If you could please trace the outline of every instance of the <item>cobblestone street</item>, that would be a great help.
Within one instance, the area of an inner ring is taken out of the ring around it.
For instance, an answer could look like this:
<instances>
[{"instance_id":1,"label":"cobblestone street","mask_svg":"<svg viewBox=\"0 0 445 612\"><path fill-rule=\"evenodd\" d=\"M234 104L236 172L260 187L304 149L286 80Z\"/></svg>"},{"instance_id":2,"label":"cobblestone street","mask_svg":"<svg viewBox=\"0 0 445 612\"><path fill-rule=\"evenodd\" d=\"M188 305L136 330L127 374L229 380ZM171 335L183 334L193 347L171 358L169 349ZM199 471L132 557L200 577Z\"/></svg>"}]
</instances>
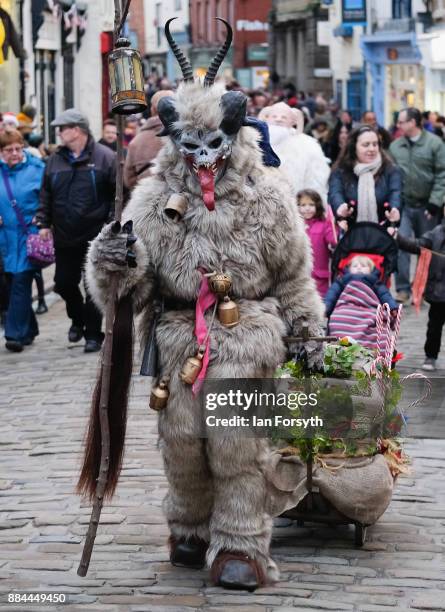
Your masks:
<instances>
[{"instance_id":1,"label":"cobblestone street","mask_svg":"<svg viewBox=\"0 0 445 612\"><path fill-rule=\"evenodd\" d=\"M104 509L87 578L79 578L76 573L90 514L90 505L81 503L74 492L93 381L97 366L98 354L84 354L82 343L68 346L66 335L68 327L63 301L54 301L48 314L40 317L40 335L33 346L20 354L8 353L0 344L0 501L0 610L49 610L57 607L5 603L7 592L30 590L66 593L70 603L56 608L71 612L80 611L185 612L195 610L234 612L289 612L293 610L350 610L368 612L391 610L445 610L445 441L414 438L406 446L413 459L413 475L398 480L391 506L377 524L369 529L367 542L362 549L355 549L352 528L289 525L275 529L272 552L281 569L281 583L252 593L228 592L210 585L207 572L174 568L169 564L166 544L168 533L160 506L167 487L156 443L156 414L148 409L149 379L137 376L133 380L124 466L116 496ZM410 307L403 322L400 349L407 355L399 370L405 373L415 370L422 364L426 307L418 318ZM441 363L445 371L445 357Z\"/></svg>"}]
</instances>

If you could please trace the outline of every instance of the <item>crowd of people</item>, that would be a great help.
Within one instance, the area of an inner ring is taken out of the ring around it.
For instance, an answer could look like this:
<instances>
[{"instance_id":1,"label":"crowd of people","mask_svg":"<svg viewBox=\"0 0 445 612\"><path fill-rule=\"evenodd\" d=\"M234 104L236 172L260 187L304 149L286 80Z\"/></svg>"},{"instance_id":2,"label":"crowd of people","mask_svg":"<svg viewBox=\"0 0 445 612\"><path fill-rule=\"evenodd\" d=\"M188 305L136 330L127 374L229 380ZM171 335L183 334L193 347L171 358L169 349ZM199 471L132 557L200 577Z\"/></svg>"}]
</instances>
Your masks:
<instances>
[{"instance_id":1,"label":"crowd of people","mask_svg":"<svg viewBox=\"0 0 445 612\"><path fill-rule=\"evenodd\" d=\"M350 112L323 98L290 89L272 94L262 90L248 92L249 124L257 129L265 163L282 174L295 198L296 212L304 219L314 254L313 274L318 291L325 300L329 322L351 279L363 278L379 303L386 303L394 314L399 303L409 303L411 298L410 255L429 248L434 251L425 296L430 305L424 369L435 370L445 316L445 297L442 277L445 272L445 249L443 211L445 196L445 118L434 112L421 112L415 108L402 109L390 129L378 125L375 113L368 109L357 122ZM103 339L101 315L92 301L86 286L80 290L84 262L89 243L112 216L115 186L117 127L113 118L105 120L101 138L97 143L90 132L88 118L74 108L64 111L50 124L58 130L60 146L46 146L35 131L33 109L27 106L18 114L7 113L0 117L0 249L2 266L0 276L0 305L7 349L19 352L32 343L39 331L32 304L32 286L35 278L39 288L38 314L46 313L41 272L26 257L26 233L38 233L44 240L53 239L55 247L55 290L64 299L70 324L67 340L77 342L85 338L85 352L99 351ZM395 297L383 285L374 261L363 257L350 260L348 269L331 285L331 256L340 238L358 223L377 224L386 230L399 246L398 271L395 277ZM139 181L154 171L156 157L165 141L157 135L163 127L157 113L159 101L173 93L171 84L164 80L158 87L148 85L149 109L145 117L126 118L124 142L126 152L124 179L127 196Z\"/></svg>"}]
</instances>

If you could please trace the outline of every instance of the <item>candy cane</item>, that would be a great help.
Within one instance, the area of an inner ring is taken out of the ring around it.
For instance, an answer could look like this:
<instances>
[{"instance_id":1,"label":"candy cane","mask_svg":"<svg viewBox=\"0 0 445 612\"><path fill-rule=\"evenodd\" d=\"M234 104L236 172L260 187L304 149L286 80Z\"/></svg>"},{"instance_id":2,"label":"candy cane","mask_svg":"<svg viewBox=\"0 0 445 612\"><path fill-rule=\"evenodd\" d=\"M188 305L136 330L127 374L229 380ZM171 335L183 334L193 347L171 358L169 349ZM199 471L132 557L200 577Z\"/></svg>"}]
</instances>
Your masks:
<instances>
[{"instance_id":1,"label":"candy cane","mask_svg":"<svg viewBox=\"0 0 445 612\"><path fill-rule=\"evenodd\" d=\"M380 346L383 337L384 321L383 312L384 314L383 308L381 304L378 305L376 316L376 326L377 340L377 344L378 354L381 355Z\"/></svg>"},{"instance_id":2,"label":"candy cane","mask_svg":"<svg viewBox=\"0 0 445 612\"><path fill-rule=\"evenodd\" d=\"M383 304L380 304L377 309L376 320L377 342L377 348L380 354L383 353L385 365L389 368L391 365L393 348L393 344L391 330L391 325L389 305L387 303ZM383 344L384 350L380 349ZM383 335L385 332L385 338Z\"/></svg>"}]
</instances>

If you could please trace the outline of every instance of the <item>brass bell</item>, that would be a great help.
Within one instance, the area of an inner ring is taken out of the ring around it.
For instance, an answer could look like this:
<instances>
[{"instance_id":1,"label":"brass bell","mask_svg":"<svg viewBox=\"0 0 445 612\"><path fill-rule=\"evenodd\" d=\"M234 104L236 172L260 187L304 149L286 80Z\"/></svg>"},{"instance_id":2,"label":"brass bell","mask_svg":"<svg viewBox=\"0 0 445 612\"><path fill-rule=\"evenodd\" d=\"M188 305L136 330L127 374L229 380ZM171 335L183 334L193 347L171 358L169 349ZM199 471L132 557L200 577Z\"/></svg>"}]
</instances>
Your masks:
<instances>
[{"instance_id":1,"label":"brass bell","mask_svg":"<svg viewBox=\"0 0 445 612\"><path fill-rule=\"evenodd\" d=\"M227 327L233 327L238 324L240 319L239 310L237 304L226 295L223 300L218 306L218 318L221 324Z\"/></svg>"},{"instance_id":2,"label":"brass bell","mask_svg":"<svg viewBox=\"0 0 445 612\"><path fill-rule=\"evenodd\" d=\"M212 275L209 279L209 286L212 292L216 294L221 298L230 292L232 286L232 282L230 277L226 274L220 273Z\"/></svg>"},{"instance_id":3,"label":"brass bell","mask_svg":"<svg viewBox=\"0 0 445 612\"><path fill-rule=\"evenodd\" d=\"M169 396L170 395L168 387L168 378L161 378L160 383L153 387L151 392L150 397L149 405L152 410L159 411L165 409L167 405Z\"/></svg>"},{"instance_id":4,"label":"brass bell","mask_svg":"<svg viewBox=\"0 0 445 612\"><path fill-rule=\"evenodd\" d=\"M176 222L180 221L184 215L187 209L187 203L186 199L183 195L179 194L174 194L170 196L170 197L164 209L165 214L172 220Z\"/></svg>"},{"instance_id":5,"label":"brass bell","mask_svg":"<svg viewBox=\"0 0 445 612\"><path fill-rule=\"evenodd\" d=\"M196 356L187 358L185 362L179 375L182 381L187 384L192 385L194 384L202 368L202 361L205 351L205 347L200 347L200 348Z\"/></svg>"}]
</instances>

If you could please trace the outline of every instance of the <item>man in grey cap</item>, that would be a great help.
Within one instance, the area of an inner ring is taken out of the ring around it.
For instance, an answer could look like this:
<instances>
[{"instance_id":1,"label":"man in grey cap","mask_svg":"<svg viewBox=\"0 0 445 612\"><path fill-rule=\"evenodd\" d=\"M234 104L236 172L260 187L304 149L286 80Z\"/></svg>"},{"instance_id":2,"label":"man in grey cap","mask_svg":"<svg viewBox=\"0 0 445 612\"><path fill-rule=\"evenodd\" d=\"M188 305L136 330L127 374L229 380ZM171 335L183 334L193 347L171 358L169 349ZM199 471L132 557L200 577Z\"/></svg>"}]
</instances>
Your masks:
<instances>
[{"instance_id":1,"label":"man in grey cap","mask_svg":"<svg viewBox=\"0 0 445 612\"><path fill-rule=\"evenodd\" d=\"M64 110L50 125L58 128L58 133L62 144L48 160L41 190L37 221L42 238L46 238L53 234L56 254L55 289L65 301L67 313L72 322L67 336L70 342L78 342L85 336L85 352L99 351L103 340L101 328L102 318L85 287L86 298L84 299L79 287L82 277L83 265L89 242L99 233L102 227L112 216L115 191L116 154L107 147L95 142L89 130L89 119L75 108Z\"/></svg>"}]
</instances>

